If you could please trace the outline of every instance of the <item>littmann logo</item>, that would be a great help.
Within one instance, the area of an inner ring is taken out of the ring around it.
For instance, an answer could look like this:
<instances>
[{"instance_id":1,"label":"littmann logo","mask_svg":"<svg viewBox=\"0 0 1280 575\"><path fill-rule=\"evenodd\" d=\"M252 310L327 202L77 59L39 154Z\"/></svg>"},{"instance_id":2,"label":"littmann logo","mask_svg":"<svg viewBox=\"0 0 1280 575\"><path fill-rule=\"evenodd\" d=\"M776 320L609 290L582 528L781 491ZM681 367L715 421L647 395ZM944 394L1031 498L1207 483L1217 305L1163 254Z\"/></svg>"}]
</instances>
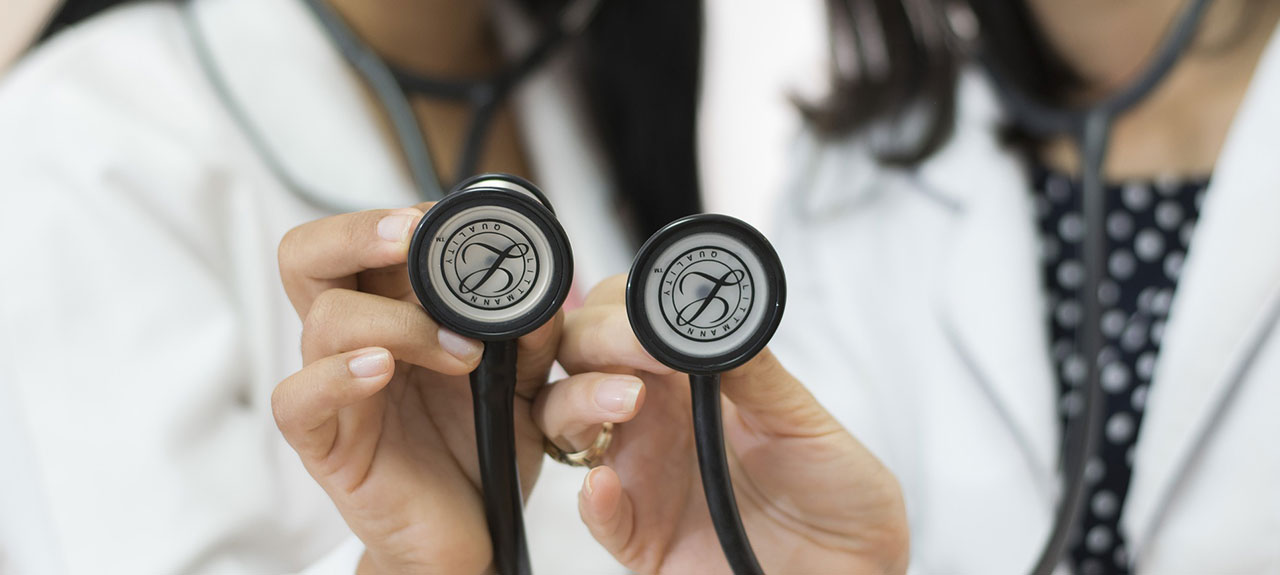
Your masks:
<instances>
[{"instance_id":1,"label":"littmann logo","mask_svg":"<svg viewBox=\"0 0 1280 575\"><path fill-rule=\"evenodd\" d=\"M653 271L663 274L660 301L662 316L674 331L689 340L707 342L723 339L743 325L753 306L754 282L746 265L736 254L719 247L697 247L681 254L665 267Z\"/></svg>"},{"instance_id":2,"label":"littmann logo","mask_svg":"<svg viewBox=\"0 0 1280 575\"><path fill-rule=\"evenodd\" d=\"M449 290L461 301L477 309L494 310L510 307L517 304L530 294L539 273L538 256L528 236L518 228L506 222L492 219L483 219L466 223L449 234L436 236L436 242L445 244L441 266Z\"/></svg>"}]
</instances>

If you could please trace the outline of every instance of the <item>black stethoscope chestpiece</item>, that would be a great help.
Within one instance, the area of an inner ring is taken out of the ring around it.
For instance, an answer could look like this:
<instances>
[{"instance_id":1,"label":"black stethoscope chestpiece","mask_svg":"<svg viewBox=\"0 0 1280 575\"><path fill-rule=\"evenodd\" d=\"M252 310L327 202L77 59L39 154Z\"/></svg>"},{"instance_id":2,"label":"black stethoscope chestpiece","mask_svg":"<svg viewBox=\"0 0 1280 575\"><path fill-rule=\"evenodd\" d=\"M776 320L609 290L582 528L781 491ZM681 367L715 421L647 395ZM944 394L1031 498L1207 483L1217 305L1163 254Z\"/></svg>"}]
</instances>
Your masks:
<instances>
[{"instance_id":1,"label":"black stethoscope chestpiece","mask_svg":"<svg viewBox=\"0 0 1280 575\"><path fill-rule=\"evenodd\" d=\"M716 213L686 217L662 228L641 247L628 277L626 304L630 325L647 351L666 366L690 374L718 374L742 365L765 347L780 323L785 303L785 276L778 255L761 233L743 221Z\"/></svg>"},{"instance_id":2,"label":"black stethoscope chestpiece","mask_svg":"<svg viewBox=\"0 0 1280 575\"><path fill-rule=\"evenodd\" d=\"M566 234L550 210L540 201L531 184L524 190L490 186L482 179L436 203L424 216L410 243L409 272L412 287L428 313L439 323L463 335L485 341L511 340L530 332L552 318L567 297L573 274L572 254Z\"/></svg>"},{"instance_id":3,"label":"black stethoscope chestpiece","mask_svg":"<svg viewBox=\"0 0 1280 575\"><path fill-rule=\"evenodd\" d=\"M647 351L667 367L689 374L694 437L702 482L711 519L727 561L735 575L755 575L763 573L748 540L736 503L724 446L721 412L720 374L746 363L765 347L780 323L785 303L785 277L779 257L764 236L744 222L727 216L710 214L688 217L671 223L652 236L640 249L629 274L626 297L627 316L634 332Z\"/></svg>"},{"instance_id":4,"label":"black stethoscope chestpiece","mask_svg":"<svg viewBox=\"0 0 1280 575\"><path fill-rule=\"evenodd\" d=\"M470 375L480 476L496 571L502 575L526 575L531 572L522 516L522 501L515 445L514 410L518 337L533 331L553 318L567 297L572 282L573 264L569 241L541 191L525 180L504 174L487 174L466 180L426 212L411 241L408 260L409 281L428 314L441 326L486 343L480 363Z\"/></svg>"}]
</instances>

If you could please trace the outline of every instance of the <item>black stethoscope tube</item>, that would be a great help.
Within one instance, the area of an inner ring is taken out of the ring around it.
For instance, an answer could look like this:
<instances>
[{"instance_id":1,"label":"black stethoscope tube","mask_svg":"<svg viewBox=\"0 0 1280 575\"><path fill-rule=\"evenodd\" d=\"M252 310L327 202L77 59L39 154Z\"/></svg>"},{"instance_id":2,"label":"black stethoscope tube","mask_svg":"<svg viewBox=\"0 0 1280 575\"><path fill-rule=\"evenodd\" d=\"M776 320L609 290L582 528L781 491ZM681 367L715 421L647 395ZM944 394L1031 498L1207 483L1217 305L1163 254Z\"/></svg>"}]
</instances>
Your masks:
<instances>
[{"instance_id":1,"label":"black stethoscope tube","mask_svg":"<svg viewBox=\"0 0 1280 575\"><path fill-rule=\"evenodd\" d=\"M1087 383L1083 415L1070 421L1064 448L1063 467L1065 487L1050 535L1032 573L1036 575L1050 575L1055 571L1082 516L1088 488L1086 473L1089 460L1096 454L1104 422L1104 393L1101 387L1099 358L1104 338L1101 329L1101 304L1098 292L1105 274L1107 243L1104 230L1108 201L1105 191L1104 166L1113 121L1150 94L1175 66L1194 38L1200 22L1212 0L1187 0L1151 61L1128 86L1096 103L1078 108L1059 107L1035 101L1005 76L1000 68L979 50L979 58L1013 120L1024 129L1040 137L1067 135L1076 139L1081 171L1082 194L1080 204L1085 230L1082 246L1082 258L1085 271L1080 297L1083 304L1082 325L1077 334L1076 348L1087 364Z\"/></svg>"},{"instance_id":2,"label":"black stethoscope tube","mask_svg":"<svg viewBox=\"0 0 1280 575\"><path fill-rule=\"evenodd\" d=\"M528 575L532 572L522 514L523 499L516 450L515 420L518 338L553 319L568 295L573 275L572 255L567 236L535 186L517 177L501 174L489 174L471 179L428 210L410 241L408 267L410 284L426 312L443 327L485 342L481 360L470 376L480 488L491 542L493 569L501 575ZM503 255L518 247L522 249L515 257L466 257L468 248L478 246ZM511 278L498 290L479 291L499 268ZM470 278L488 271L487 275L464 290ZM515 269L501 267L514 263Z\"/></svg>"},{"instance_id":3,"label":"black stethoscope tube","mask_svg":"<svg viewBox=\"0 0 1280 575\"><path fill-rule=\"evenodd\" d=\"M690 381L694 436L702 483L711 519L723 551L734 575L763 575L763 570L755 556L742 523L733 489L725 451L721 411L720 374L698 375L690 374Z\"/></svg>"},{"instance_id":4,"label":"black stethoscope tube","mask_svg":"<svg viewBox=\"0 0 1280 575\"><path fill-rule=\"evenodd\" d=\"M485 512L491 540L495 570L502 575L531 575L531 570L522 514L522 499L515 444L514 407L518 342L514 340L485 342L481 363L470 375L475 422L476 442Z\"/></svg>"}]
</instances>

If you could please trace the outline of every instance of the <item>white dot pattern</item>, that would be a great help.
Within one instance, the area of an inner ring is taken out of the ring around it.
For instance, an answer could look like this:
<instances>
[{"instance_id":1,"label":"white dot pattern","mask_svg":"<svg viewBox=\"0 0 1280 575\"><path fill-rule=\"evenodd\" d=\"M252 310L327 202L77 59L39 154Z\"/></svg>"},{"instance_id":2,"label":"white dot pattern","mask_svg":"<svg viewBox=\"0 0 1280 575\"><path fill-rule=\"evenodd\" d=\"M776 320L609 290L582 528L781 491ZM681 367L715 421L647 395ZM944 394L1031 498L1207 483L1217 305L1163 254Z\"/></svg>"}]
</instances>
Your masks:
<instances>
[{"instance_id":1,"label":"white dot pattern","mask_svg":"<svg viewBox=\"0 0 1280 575\"><path fill-rule=\"evenodd\" d=\"M1125 541L1118 527L1131 477L1134 451L1166 321L1175 304L1175 292L1208 182L1206 177L1183 182L1171 177L1109 186L1105 229L1107 244L1106 274L1098 288L1104 349L1098 358L1099 382L1105 394L1105 423L1100 452L1086 464L1085 475L1090 492L1080 530L1073 534L1070 559L1076 573L1105 575L1130 573ZM1059 376L1059 408L1062 424L1082 413L1088 363L1076 351L1074 343L1084 316L1079 294L1086 280L1079 253L1086 229L1079 210L1080 183L1058 174L1037 168L1035 176L1044 281L1046 285L1052 354Z\"/></svg>"}]
</instances>

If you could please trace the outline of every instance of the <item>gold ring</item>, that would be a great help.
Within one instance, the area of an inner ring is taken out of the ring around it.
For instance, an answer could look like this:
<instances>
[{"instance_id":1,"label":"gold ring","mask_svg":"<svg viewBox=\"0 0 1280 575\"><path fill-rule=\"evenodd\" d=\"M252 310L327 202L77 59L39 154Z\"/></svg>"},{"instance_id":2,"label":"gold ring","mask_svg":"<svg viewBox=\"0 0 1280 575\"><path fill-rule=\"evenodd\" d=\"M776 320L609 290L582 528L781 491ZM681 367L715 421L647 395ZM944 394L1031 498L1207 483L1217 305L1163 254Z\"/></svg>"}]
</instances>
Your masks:
<instances>
[{"instance_id":1,"label":"gold ring","mask_svg":"<svg viewBox=\"0 0 1280 575\"><path fill-rule=\"evenodd\" d=\"M605 422L592 445L580 451L572 452L565 452L548 438L544 438L544 451L553 459L558 462L577 467L594 467L602 463L603 456L611 444L613 433L613 423Z\"/></svg>"}]
</instances>

